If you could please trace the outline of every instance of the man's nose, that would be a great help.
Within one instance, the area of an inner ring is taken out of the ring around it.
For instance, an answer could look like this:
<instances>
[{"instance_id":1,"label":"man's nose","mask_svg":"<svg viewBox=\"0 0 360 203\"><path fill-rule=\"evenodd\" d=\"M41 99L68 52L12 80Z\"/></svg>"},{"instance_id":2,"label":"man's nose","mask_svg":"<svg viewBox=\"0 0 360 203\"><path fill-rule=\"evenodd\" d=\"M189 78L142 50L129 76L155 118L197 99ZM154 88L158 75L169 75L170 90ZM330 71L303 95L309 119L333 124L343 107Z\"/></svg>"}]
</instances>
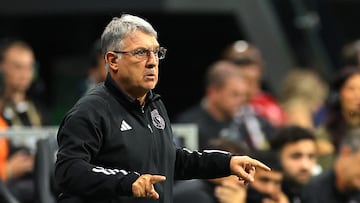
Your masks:
<instances>
[{"instance_id":1,"label":"man's nose","mask_svg":"<svg viewBox=\"0 0 360 203\"><path fill-rule=\"evenodd\" d=\"M273 183L269 183L271 182L267 183L268 184L264 185L264 190L263 192L271 195L275 193L276 189L276 185Z\"/></svg>"},{"instance_id":2,"label":"man's nose","mask_svg":"<svg viewBox=\"0 0 360 203\"><path fill-rule=\"evenodd\" d=\"M301 162L302 167L305 169L309 169L310 170L313 165L311 160L307 158L303 158Z\"/></svg>"},{"instance_id":3,"label":"man's nose","mask_svg":"<svg viewBox=\"0 0 360 203\"><path fill-rule=\"evenodd\" d=\"M146 66L148 68L152 68L156 67L157 63L158 65L158 60L157 55L153 52L151 51L148 57L147 63Z\"/></svg>"}]
</instances>

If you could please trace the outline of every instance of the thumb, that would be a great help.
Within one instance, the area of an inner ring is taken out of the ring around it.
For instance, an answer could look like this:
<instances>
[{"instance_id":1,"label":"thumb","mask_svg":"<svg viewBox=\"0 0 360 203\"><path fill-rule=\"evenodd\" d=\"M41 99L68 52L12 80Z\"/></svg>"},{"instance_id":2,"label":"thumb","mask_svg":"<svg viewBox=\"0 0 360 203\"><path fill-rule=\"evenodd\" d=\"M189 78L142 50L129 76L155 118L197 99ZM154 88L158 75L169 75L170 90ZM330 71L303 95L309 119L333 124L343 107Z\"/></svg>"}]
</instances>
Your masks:
<instances>
[{"instance_id":1,"label":"thumb","mask_svg":"<svg viewBox=\"0 0 360 203\"><path fill-rule=\"evenodd\" d=\"M158 182L162 182L166 180L166 177L165 176L157 175L153 175L150 177L150 181L153 185L154 184Z\"/></svg>"}]
</instances>

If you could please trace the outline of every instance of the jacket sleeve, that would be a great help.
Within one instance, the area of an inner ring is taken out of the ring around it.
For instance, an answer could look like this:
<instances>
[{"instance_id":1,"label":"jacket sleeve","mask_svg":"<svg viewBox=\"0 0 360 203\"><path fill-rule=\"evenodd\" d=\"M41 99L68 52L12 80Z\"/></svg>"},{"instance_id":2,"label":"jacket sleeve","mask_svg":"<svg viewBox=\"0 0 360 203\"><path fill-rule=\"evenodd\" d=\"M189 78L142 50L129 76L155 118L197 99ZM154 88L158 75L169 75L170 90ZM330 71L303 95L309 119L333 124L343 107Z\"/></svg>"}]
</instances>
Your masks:
<instances>
[{"instance_id":1,"label":"jacket sleeve","mask_svg":"<svg viewBox=\"0 0 360 203\"><path fill-rule=\"evenodd\" d=\"M99 166L92 164L92 159L96 156L100 149L104 132L111 129L106 127L104 119L93 110L84 109L82 110L73 110L64 119L60 126L57 137L59 146L55 168L55 178L62 191L68 194L86 197L109 197L132 195L132 183L139 177L138 173L115 168L106 168L103 166Z\"/></svg>"},{"instance_id":2,"label":"jacket sleeve","mask_svg":"<svg viewBox=\"0 0 360 203\"><path fill-rule=\"evenodd\" d=\"M230 175L230 163L231 155L230 153L218 150L205 150L201 152L197 151L191 151L185 148L179 149L178 148L176 152L175 171L174 178L178 180L192 179L195 178L205 179L222 177Z\"/></svg>"}]
</instances>

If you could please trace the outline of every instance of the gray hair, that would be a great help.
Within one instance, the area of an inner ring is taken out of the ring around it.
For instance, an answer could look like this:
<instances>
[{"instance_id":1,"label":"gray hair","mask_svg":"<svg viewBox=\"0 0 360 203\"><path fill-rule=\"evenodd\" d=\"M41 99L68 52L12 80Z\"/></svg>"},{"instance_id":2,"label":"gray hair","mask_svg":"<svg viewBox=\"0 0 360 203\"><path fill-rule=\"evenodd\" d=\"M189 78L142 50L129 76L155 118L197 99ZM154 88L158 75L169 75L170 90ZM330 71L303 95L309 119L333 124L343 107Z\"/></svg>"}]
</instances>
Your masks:
<instances>
[{"instance_id":1,"label":"gray hair","mask_svg":"<svg viewBox=\"0 0 360 203\"><path fill-rule=\"evenodd\" d=\"M157 39L157 33L149 22L139 17L133 15L127 14L123 14L120 18L114 17L110 23L106 27L103 33L102 32L101 40L102 54L105 55L107 51L112 50L121 50L123 47L123 39L130 34L134 33L135 31L140 30L143 32L153 36ZM108 71L108 64L105 65Z\"/></svg>"},{"instance_id":2,"label":"gray hair","mask_svg":"<svg viewBox=\"0 0 360 203\"><path fill-rule=\"evenodd\" d=\"M110 23L106 27L101 37L101 45L103 54L110 50L114 50L123 48L122 40L128 35L138 30L138 29L157 38L157 33L152 26L152 25L145 20L139 17L127 14L123 14L120 18L114 17Z\"/></svg>"}]
</instances>

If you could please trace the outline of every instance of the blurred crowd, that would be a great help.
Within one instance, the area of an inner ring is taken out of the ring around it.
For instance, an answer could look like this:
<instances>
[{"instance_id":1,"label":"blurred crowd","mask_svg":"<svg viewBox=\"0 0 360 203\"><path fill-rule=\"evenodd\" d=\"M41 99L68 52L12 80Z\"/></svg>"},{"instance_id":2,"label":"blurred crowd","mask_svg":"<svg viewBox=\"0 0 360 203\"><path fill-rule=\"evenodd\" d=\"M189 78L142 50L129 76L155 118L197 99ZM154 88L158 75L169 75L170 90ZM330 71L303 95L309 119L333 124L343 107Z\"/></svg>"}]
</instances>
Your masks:
<instances>
[{"instance_id":1,"label":"blurred crowd","mask_svg":"<svg viewBox=\"0 0 360 203\"><path fill-rule=\"evenodd\" d=\"M28 43L20 39L7 38L0 41L0 131L5 132L7 129L17 127L27 129L27 127L42 127L54 125L54 121L52 121L49 108L30 91L37 76L37 69L35 55L34 51ZM37 164L35 154L30 147L17 144L11 137L0 136L0 182L12 196L16 200L21 203L29 203L40 202L38 192L35 186L37 180L34 172ZM100 39L94 42L93 47L89 52L89 66L86 73L87 77L78 87L80 96L106 78L105 64L101 52ZM8 198L0 190L0 202L4 203L8 203Z\"/></svg>"},{"instance_id":2,"label":"blurred crowd","mask_svg":"<svg viewBox=\"0 0 360 203\"><path fill-rule=\"evenodd\" d=\"M269 202L286 203L345 202L360 202L360 41L354 41L344 46L341 58L344 64L330 81L325 80L313 67L293 67L283 79L280 92L276 95L263 76L265 62L260 49L249 41L239 40L224 48L222 57L212 63L204 74L205 86L203 98L196 105L185 109L174 118L173 123L186 123L197 124L199 150L212 149L229 151L235 154L252 156L271 167L272 171L256 171L255 182L245 185L234 176L219 179L179 181L174 184L174 202L264 203ZM5 132L8 127L23 126L45 126L53 124L48 107L28 92L37 73L34 50L25 41L4 39L0 45L0 129ZM32 203L39 202L39 193L33 188L36 181L34 174L36 161L33 153L25 146L18 146L12 142L11 137L0 137L0 181L20 203ZM87 73L88 77L79 88L82 94L104 80L106 76L105 64L101 52L100 41L95 41L90 54L90 66ZM179 147L187 147L181 143L177 143Z\"/></svg>"},{"instance_id":3,"label":"blurred crowd","mask_svg":"<svg viewBox=\"0 0 360 203\"><path fill-rule=\"evenodd\" d=\"M201 180L181 181L174 185L174 202L209 202L232 203L276 202L281 203L290 202L294 203L353 202L360 202L360 71L359 64L360 50L359 41L351 42L343 47L341 59L345 65L337 71L335 78L330 81L326 80L314 67L294 67L284 76L279 93L275 94L264 79L263 75L265 62L262 57L261 50L249 42L241 40L229 45L223 52L223 57L209 66L204 78L206 84L203 97L198 104L183 111L175 118L174 123L195 123L199 130L199 149L216 149L230 151L237 154L248 155L257 158L273 168L272 172L257 171L255 175L255 182L245 187L234 177L205 181Z\"/></svg>"}]
</instances>

